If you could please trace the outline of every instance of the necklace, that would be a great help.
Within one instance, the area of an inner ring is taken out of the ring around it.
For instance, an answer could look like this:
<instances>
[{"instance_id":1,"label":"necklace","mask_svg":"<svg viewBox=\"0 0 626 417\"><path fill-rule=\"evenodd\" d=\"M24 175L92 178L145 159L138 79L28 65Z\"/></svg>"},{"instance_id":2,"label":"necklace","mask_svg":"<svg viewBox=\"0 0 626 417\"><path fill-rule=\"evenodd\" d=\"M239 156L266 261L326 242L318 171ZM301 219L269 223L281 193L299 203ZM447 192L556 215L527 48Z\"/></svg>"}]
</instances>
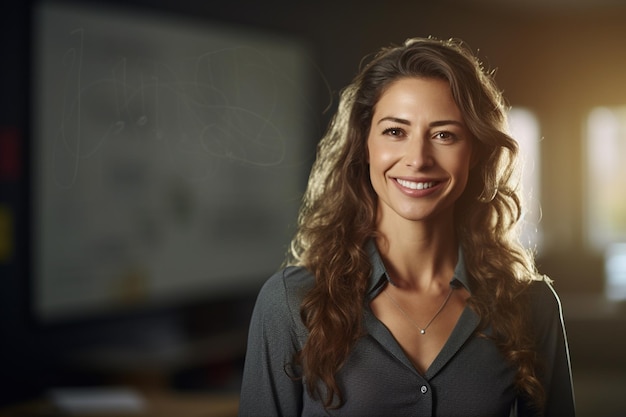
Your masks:
<instances>
[{"instance_id":1,"label":"necklace","mask_svg":"<svg viewBox=\"0 0 626 417\"><path fill-rule=\"evenodd\" d=\"M445 299L435 314L426 325L425 327L421 328L401 307L395 299L388 294L388 291L383 291L383 292L405 317L412 325L418 329L419 333L423 335L426 334L426 331L428 328L445 307L449 300L451 296L455 286L450 286L450 289Z\"/></svg>"}]
</instances>

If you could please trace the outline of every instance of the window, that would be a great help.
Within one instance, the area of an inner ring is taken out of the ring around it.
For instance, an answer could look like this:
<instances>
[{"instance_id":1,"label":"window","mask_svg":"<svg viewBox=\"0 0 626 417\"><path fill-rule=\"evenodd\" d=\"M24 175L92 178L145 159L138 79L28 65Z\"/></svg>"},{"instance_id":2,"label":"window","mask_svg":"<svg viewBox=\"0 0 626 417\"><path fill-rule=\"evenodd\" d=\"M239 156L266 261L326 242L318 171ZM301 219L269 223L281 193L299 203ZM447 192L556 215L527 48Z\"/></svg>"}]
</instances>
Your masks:
<instances>
[{"instance_id":1,"label":"window","mask_svg":"<svg viewBox=\"0 0 626 417\"><path fill-rule=\"evenodd\" d=\"M618 300L626 300L626 243L614 243L609 245L608 246L605 255L605 277L606 281L605 290L605 294L609 299Z\"/></svg>"},{"instance_id":2,"label":"window","mask_svg":"<svg viewBox=\"0 0 626 417\"><path fill-rule=\"evenodd\" d=\"M626 106L621 107L599 107L592 109L587 120L586 143L583 163L587 170L584 198L585 216L585 230L587 243L593 249L604 254L605 260L606 296L613 299L626 299Z\"/></svg>"},{"instance_id":3,"label":"window","mask_svg":"<svg viewBox=\"0 0 626 417\"><path fill-rule=\"evenodd\" d=\"M626 107L610 108L600 107L592 110L588 117L586 141L586 148L583 154L586 159L585 164L587 168L586 189L584 197L584 203L586 211L586 233L588 242L595 250L604 251L609 244L626 241Z\"/></svg>"},{"instance_id":4,"label":"window","mask_svg":"<svg viewBox=\"0 0 626 417\"><path fill-rule=\"evenodd\" d=\"M541 211L539 199L540 193L540 135L539 124L536 117L532 111L519 107L513 107L508 113L508 121L511 135L518 141L520 152L520 159L519 172L521 183L521 188L525 214L522 220L521 229L521 235L522 243L530 249L540 251L542 236L539 224L541 216Z\"/></svg>"}]
</instances>

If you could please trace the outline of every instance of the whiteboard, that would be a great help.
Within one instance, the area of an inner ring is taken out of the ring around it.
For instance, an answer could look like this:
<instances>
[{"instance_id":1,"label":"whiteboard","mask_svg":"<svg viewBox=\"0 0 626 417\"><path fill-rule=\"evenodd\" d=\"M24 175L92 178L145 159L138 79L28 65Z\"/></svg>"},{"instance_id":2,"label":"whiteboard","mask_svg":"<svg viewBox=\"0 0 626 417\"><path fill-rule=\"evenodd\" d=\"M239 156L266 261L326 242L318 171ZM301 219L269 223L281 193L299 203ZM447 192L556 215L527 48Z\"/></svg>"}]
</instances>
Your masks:
<instances>
[{"instance_id":1,"label":"whiteboard","mask_svg":"<svg viewBox=\"0 0 626 417\"><path fill-rule=\"evenodd\" d=\"M297 211L310 164L309 75L308 48L299 40L263 32L171 16L133 12L129 10L43 3L36 6L34 23L32 136L33 164L33 266L35 309L39 318L47 320L173 303L245 290L257 285L280 266L295 224Z\"/></svg>"}]
</instances>

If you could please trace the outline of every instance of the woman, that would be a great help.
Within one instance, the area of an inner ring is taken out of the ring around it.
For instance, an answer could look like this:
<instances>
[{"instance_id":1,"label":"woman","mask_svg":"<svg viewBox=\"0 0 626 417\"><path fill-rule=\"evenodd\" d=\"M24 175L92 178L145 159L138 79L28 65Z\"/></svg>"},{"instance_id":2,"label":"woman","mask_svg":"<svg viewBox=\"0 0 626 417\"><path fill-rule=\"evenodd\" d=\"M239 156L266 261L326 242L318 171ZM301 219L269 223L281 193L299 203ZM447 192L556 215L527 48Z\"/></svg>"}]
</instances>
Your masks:
<instances>
[{"instance_id":1,"label":"woman","mask_svg":"<svg viewBox=\"0 0 626 417\"><path fill-rule=\"evenodd\" d=\"M531 255L517 242L515 231L522 210L512 173L517 152L516 142L505 133L506 110L496 85L471 52L458 41L428 39L409 39L404 45L382 49L342 93L338 110L325 137L321 140L300 214L298 231L291 245L289 265L270 278L260 292L251 322L240 404L240 416L500 416L519 415L574 416L569 360L559 301L548 279L536 273Z\"/></svg>"}]
</instances>

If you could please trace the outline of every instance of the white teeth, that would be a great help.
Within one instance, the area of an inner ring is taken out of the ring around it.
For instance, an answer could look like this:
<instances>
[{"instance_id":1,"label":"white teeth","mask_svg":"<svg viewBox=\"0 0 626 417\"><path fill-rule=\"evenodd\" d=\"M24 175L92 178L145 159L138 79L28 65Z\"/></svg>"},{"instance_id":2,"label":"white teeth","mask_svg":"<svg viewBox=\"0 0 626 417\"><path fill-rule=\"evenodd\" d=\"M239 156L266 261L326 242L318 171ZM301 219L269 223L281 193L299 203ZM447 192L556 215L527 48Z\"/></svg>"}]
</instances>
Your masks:
<instances>
[{"instance_id":1,"label":"white teeth","mask_svg":"<svg viewBox=\"0 0 626 417\"><path fill-rule=\"evenodd\" d=\"M404 187L416 190L420 190L427 189L433 187L434 183L435 182L415 182L399 179L397 179L398 183L402 185Z\"/></svg>"}]
</instances>

